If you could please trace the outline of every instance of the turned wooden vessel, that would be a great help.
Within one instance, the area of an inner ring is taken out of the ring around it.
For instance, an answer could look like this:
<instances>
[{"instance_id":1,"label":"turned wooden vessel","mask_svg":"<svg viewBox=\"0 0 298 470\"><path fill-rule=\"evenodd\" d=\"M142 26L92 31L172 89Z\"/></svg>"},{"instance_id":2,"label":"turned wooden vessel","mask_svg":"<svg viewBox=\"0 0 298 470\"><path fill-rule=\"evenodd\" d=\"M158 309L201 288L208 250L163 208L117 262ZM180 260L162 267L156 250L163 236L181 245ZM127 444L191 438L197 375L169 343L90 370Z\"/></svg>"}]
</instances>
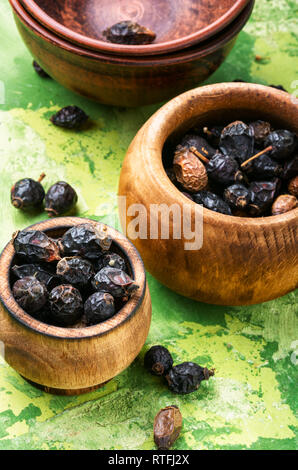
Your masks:
<instances>
[{"instance_id":1,"label":"turned wooden vessel","mask_svg":"<svg viewBox=\"0 0 298 470\"><path fill-rule=\"evenodd\" d=\"M228 216L205 209L186 198L171 182L165 172L162 161L162 152L167 139L176 140L192 127L197 126L201 127L240 120L248 121L259 119L269 120L275 127L289 129L298 133L298 111L297 100L289 94L269 87L254 84L238 83L222 83L198 88L178 96L155 113L138 133L129 148L122 169L119 187L119 195L126 196L127 209L133 204L142 204L149 214L151 204L178 204L181 209L183 225L184 220L182 210L183 204L189 204L193 230L195 213L199 215L203 209L203 246L195 251L185 251L185 244L188 240L183 236L179 239L173 239L172 234L176 223L173 217L170 223L170 239L162 239L159 231L157 239L134 239L134 243L140 252L148 271L169 288L187 297L211 304L234 305L254 304L267 301L283 295L295 289L298 281L298 245L297 241L298 209L276 216L256 218L247 218ZM129 226L136 216L121 208L120 213L122 226L128 228L128 237L135 237ZM149 235L150 221L148 216L146 228ZM162 223L160 214L157 222Z\"/></svg>"},{"instance_id":2,"label":"turned wooden vessel","mask_svg":"<svg viewBox=\"0 0 298 470\"><path fill-rule=\"evenodd\" d=\"M19 306L12 295L10 279L10 269L15 259L15 253L12 242L8 243L1 255L0 262L0 339L4 344L4 352L7 363L26 379L40 388L52 393L74 395L95 389L111 379L127 368L139 353L147 337L151 319L151 301L142 260L134 246L124 236L114 229L107 226L108 232L114 241L112 248L124 257L139 288L120 311L107 321L87 328L64 328L48 325L33 318ZM87 222L96 223L96 222L76 217L62 217L42 222L27 228L44 231L53 238L58 238L72 226Z\"/></svg>"}]
</instances>

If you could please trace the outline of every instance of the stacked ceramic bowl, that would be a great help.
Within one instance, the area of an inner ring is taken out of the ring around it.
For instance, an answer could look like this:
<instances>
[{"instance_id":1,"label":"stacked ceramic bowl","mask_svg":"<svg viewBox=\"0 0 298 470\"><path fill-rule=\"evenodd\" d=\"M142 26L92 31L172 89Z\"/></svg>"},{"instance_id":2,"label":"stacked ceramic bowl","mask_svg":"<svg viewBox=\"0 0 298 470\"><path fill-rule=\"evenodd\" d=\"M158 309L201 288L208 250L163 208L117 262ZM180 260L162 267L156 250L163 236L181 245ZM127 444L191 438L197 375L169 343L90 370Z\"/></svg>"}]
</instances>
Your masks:
<instances>
[{"instance_id":1,"label":"stacked ceramic bowl","mask_svg":"<svg viewBox=\"0 0 298 470\"><path fill-rule=\"evenodd\" d=\"M66 87L91 99L108 104L122 106L138 106L163 101L198 85L212 74L222 63L232 48L239 33L250 17L254 4L254 0L152 0L56 0L10 0L18 29L26 45L38 63L55 79ZM116 23L128 20L149 28L157 35L152 44L140 45L117 44L106 40L102 32Z\"/></svg>"}]
</instances>

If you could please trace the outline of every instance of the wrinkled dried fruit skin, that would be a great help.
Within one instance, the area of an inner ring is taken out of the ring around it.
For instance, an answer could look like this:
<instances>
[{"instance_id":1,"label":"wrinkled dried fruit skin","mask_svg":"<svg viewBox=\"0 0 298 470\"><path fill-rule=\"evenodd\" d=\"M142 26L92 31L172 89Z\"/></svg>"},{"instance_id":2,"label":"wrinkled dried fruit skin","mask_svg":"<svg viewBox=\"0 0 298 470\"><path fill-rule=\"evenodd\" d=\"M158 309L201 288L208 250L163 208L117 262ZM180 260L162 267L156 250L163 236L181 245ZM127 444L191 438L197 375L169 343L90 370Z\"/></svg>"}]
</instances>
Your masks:
<instances>
[{"instance_id":1,"label":"wrinkled dried fruit skin","mask_svg":"<svg viewBox=\"0 0 298 470\"><path fill-rule=\"evenodd\" d=\"M236 160L232 156L216 153L206 166L207 173L210 178L219 183L225 185L229 185L238 182L242 181L244 178L243 173L239 170L239 166Z\"/></svg>"},{"instance_id":2,"label":"wrinkled dried fruit skin","mask_svg":"<svg viewBox=\"0 0 298 470\"><path fill-rule=\"evenodd\" d=\"M60 260L57 265L57 275L61 276L66 283L83 286L88 284L89 280L93 277L94 273L93 265L89 261L84 259L80 257L67 257Z\"/></svg>"},{"instance_id":3,"label":"wrinkled dried fruit skin","mask_svg":"<svg viewBox=\"0 0 298 470\"><path fill-rule=\"evenodd\" d=\"M14 297L18 303L26 312L30 313L34 313L41 309L45 305L47 301L48 296L48 292L45 285L39 281L34 277L24 277L24 278L17 280L14 284L12 289Z\"/></svg>"},{"instance_id":4,"label":"wrinkled dried fruit skin","mask_svg":"<svg viewBox=\"0 0 298 470\"><path fill-rule=\"evenodd\" d=\"M254 147L254 134L253 129L241 121L236 121L230 124L223 129L221 136L219 147L223 154L232 157L237 160L237 162L241 164L253 155Z\"/></svg>"},{"instance_id":5,"label":"wrinkled dried fruit skin","mask_svg":"<svg viewBox=\"0 0 298 470\"><path fill-rule=\"evenodd\" d=\"M104 321L110 318L115 314L115 310L114 299L112 295L108 293L104 292L96 292L89 297L86 301L84 305L84 315L87 321L87 325L93 325Z\"/></svg>"},{"instance_id":6,"label":"wrinkled dried fruit skin","mask_svg":"<svg viewBox=\"0 0 298 470\"><path fill-rule=\"evenodd\" d=\"M79 320L82 315L83 311L83 301L80 293L77 289L70 285L61 285L54 288L50 293L49 297L51 321L53 324L58 325L64 327L68 327L74 324Z\"/></svg>"},{"instance_id":7,"label":"wrinkled dried fruit skin","mask_svg":"<svg viewBox=\"0 0 298 470\"><path fill-rule=\"evenodd\" d=\"M208 191L201 191L193 195L193 198L196 203L202 205L206 208L213 211L228 215L232 215L232 214L231 210L228 204L224 201L217 195Z\"/></svg>"},{"instance_id":8,"label":"wrinkled dried fruit skin","mask_svg":"<svg viewBox=\"0 0 298 470\"><path fill-rule=\"evenodd\" d=\"M194 153L187 149L182 148L176 152L174 157L173 166L177 180L185 190L191 192L195 192L205 188L208 183L208 178L207 173L205 167L201 161L194 155Z\"/></svg>"},{"instance_id":9,"label":"wrinkled dried fruit skin","mask_svg":"<svg viewBox=\"0 0 298 470\"><path fill-rule=\"evenodd\" d=\"M97 260L96 260L95 264L97 271L98 271L105 267L110 267L126 271L127 269L125 260L119 255L116 253L109 252L105 254L104 254Z\"/></svg>"},{"instance_id":10,"label":"wrinkled dried fruit skin","mask_svg":"<svg viewBox=\"0 0 298 470\"><path fill-rule=\"evenodd\" d=\"M42 283L49 289L51 289L60 283L61 283L61 278L58 276L48 271L41 266L37 264L26 264L19 266L15 265L11 269L13 273L17 278L21 279L29 276L34 277Z\"/></svg>"},{"instance_id":11,"label":"wrinkled dried fruit skin","mask_svg":"<svg viewBox=\"0 0 298 470\"><path fill-rule=\"evenodd\" d=\"M73 188L66 182L60 181L51 186L47 192L45 198L45 210L48 212L49 216L58 216L67 212L74 207L78 200L77 194Z\"/></svg>"},{"instance_id":12,"label":"wrinkled dried fruit skin","mask_svg":"<svg viewBox=\"0 0 298 470\"><path fill-rule=\"evenodd\" d=\"M142 26L137 23L134 23L130 21L123 21L118 23L117 23L112 26L104 31L103 32L103 36L109 41L113 43L129 45L143 45L150 44L156 38L156 34L152 31L147 28Z\"/></svg>"},{"instance_id":13,"label":"wrinkled dried fruit skin","mask_svg":"<svg viewBox=\"0 0 298 470\"><path fill-rule=\"evenodd\" d=\"M221 134L223 130L224 127L222 126L214 126L211 128L205 127L203 130L204 134L205 133L208 140L214 147L218 147L219 145Z\"/></svg>"},{"instance_id":14,"label":"wrinkled dried fruit skin","mask_svg":"<svg viewBox=\"0 0 298 470\"><path fill-rule=\"evenodd\" d=\"M209 159L216 153L216 150L203 138L194 134L188 134L184 136L177 148L178 151L184 148L190 149L191 147L195 147L197 151L201 153L204 156Z\"/></svg>"},{"instance_id":15,"label":"wrinkled dried fruit skin","mask_svg":"<svg viewBox=\"0 0 298 470\"><path fill-rule=\"evenodd\" d=\"M113 297L117 298L121 298L131 293L138 288L133 279L130 278L127 273L119 269L109 267L105 267L98 272L94 277L92 283L93 288L97 291L101 291L110 293Z\"/></svg>"},{"instance_id":16,"label":"wrinkled dried fruit skin","mask_svg":"<svg viewBox=\"0 0 298 470\"><path fill-rule=\"evenodd\" d=\"M191 393L195 391L199 388L201 381L208 380L210 376L214 375L214 370L209 371L208 369L202 367L197 364L190 362L185 362L172 368L166 377L170 390L176 393L181 394L186 394Z\"/></svg>"},{"instance_id":17,"label":"wrinkled dried fruit skin","mask_svg":"<svg viewBox=\"0 0 298 470\"><path fill-rule=\"evenodd\" d=\"M43 70L41 66L35 61L33 61L33 66L36 72L40 77L45 78L51 78L47 73L45 70Z\"/></svg>"},{"instance_id":18,"label":"wrinkled dried fruit skin","mask_svg":"<svg viewBox=\"0 0 298 470\"><path fill-rule=\"evenodd\" d=\"M42 204L45 194L44 190L40 182L34 180L30 178L22 179L15 183L11 190L11 201L14 207L21 209L29 208L38 207Z\"/></svg>"},{"instance_id":19,"label":"wrinkled dried fruit skin","mask_svg":"<svg viewBox=\"0 0 298 470\"><path fill-rule=\"evenodd\" d=\"M88 120L88 116L83 110L76 106L67 106L60 110L50 118L51 122L55 125L59 127L70 129L76 129L80 127Z\"/></svg>"},{"instance_id":20,"label":"wrinkled dried fruit skin","mask_svg":"<svg viewBox=\"0 0 298 470\"><path fill-rule=\"evenodd\" d=\"M258 120L251 123L250 126L253 129L255 142L258 145L264 145L264 143L266 139L272 130L271 125L270 123L260 120Z\"/></svg>"},{"instance_id":21,"label":"wrinkled dried fruit skin","mask_svg":"<svg viewBox=\"0 0 298 470\"><path fill-rule=\"evenodd\" d=\"M244 170L248 177L252 179L260 179L276 177L282 177L283 173L283 169L281 165L270 157L269 154L265 153L254 160L245 165Z\"/></svg>"},{"instance_id":22,"label":"wrinkled dried fruit skin","mask_svg":"<svg viewBox=\"0 0 298 470\"><path fill-rule=\"evenodd\" d=\"M154 441L157 446L159 450L166 450L170 449L179 436L182 428L182 416L180 411L177 406L173 405L165 408L159 411L154 420Z\"/></svg>"},{"instance_id":23,"label":"wrinkled dried fruit skin","mask_svg":"<svg viewBox=\"0 0 298 470\"><path fill-rule=\"evenodd\" d=\"M277 215L285 213L290 211L296 208L298 204L298 201L296 197L292 195L289 195L285 194L287 195L282 195L277 198L274 202L272 206L272 215Z\"/></svg>"},{"instance_id":24,"label":"wrinkled dried fruit skin","mask_svg":"<svg viewBox=\"0 0 298 470\"><path fill-rule=\"evenodd\" d=\"M14 248L17 254L26 258L30 258L30 261L38 261L51 262L60 260L59 248L56 242L48 237L44 232L38 231L31 231L23 230L15 234L13 241Z\"/></svg>"},{"instance_id":25,"label":"wrinkled dried fruit skin","mask_svg":"<svg viewBox=\"0 0 298 470\"><path fill-rule=\"evenodd\" d=\"M265 141L265 147L272 145L274 149L270 152L270 156L276 160L281 161L288 160L286 159L290 158L297 147L297 138L295 134L287 130L277 130L272 132L271 132Z\"/></svg>"},{"instance_id":26,"label":"wrinkled dried fruit skin","mask_svg":"<svg viewBox=\"0 0 298 470\"><path fill-rule=\"evenodd\" d=\"M173 359L171 355L168 350L164 347L160 345L157 345L150 348L146 353L144 359L144 366L151 374L159 376L168 374L173 365Z\"/></svg>"},{"instance_id":27,"label":"wrinkled dried fruit skin","mask_svg":"<svg viewBox=\"0 0 298 470\"><path fill-rule=\"evenodd\" d=\"M111 245L112 241L105 226L101 224L90 224L81 224L73 227L65 233L59 242L59 245L62 253L66 256L81 256L90 259L95 259L101 256L104 252L109 250Z\"/></svg>"},{"instance_id":28,"label":"wrinkled dried fruit skin","mask_svg":"<svg viewBox=\"0 0 298 470\"><path fill-rule=\"evenodd\" d=\"M276 178L271 181L262 181L252 182L249 187L251 194L251 202L249 205L249 213L254 216L258 216L263 214L270 206L272 204L276 194L278 192L280 185L280 179Z\"/></svg>"},{"instance_id":29,"label":"wrinkled dried fruit skin","mask_svg":"<svg viewBox=\"0 0 298 470\"><path fill-rule=\"evenodd\" d=\"M297 197L298 195L298 176L297 176L293 178L289 181L288 188L288 190L290 194Z\"/></svg>"},{"instance_id":30,"label":"wrinkled dried fruit skin","mask_svg":"<svg viewBox=\"0 0 298 470\"><path fill-rule=\"evenodd\" d=\"M283 178L285 179L289 179L295 177L298 173L298 155L295 156L295 157L289 160L285 163L284 168Z\"/></svg>"},{"instance_id":31,"label":"wrinkled dried fruit skin","mask_svg":"<svg viewBox=\"0 0 298 470\"><path fill-rule=\"evenodd\" d=\"M250 190L243 185L239 184L235 184L227 188L224 192L224 199L230 206L231 207L235 209L244 209L247 207L251 200L251 195Z\"/></svg>"}]
</instances>

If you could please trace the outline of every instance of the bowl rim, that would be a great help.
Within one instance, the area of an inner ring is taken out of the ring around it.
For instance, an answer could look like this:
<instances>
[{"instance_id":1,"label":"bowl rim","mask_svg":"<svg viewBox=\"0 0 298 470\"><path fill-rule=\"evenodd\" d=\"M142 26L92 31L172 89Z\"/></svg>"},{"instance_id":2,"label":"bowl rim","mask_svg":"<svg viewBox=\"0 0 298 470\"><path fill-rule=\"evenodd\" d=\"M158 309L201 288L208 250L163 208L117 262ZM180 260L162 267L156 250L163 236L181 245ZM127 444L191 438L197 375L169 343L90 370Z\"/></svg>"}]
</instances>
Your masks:
<instances>
[{"instance_id":1,"label":"bowl rim","mask_svg":"<svg viewBox=\"0 0 298 470\"><path fill-rule=\"evenodd\" d=\"M135 315L141 304L144 298L146 290L146 275L144 265L139 253L133 244L121 233L117 230L101 222L87 218L79 217L57 217L36 223L27 227L22 230L41 230L47 232L56 229L68 229L76 225L86 223L90 223L94 225L100 224L106 228L114 243L125 255L129 260L134 278L139 287L123 307L112 317L105 321L95 325L83 328L64 328L46 324L37 320L23 310L16 301L13 296L10 284L10 269L15 252L12 240L10 240L3 250L0 256L0 302L12 318L27 328L37 333L58 339L79 340L94 338L104 335L121 326Z\"/></svg>"},{"instance_id":2,"label":"bowl rim","mask_svg":"<svg viewBox=\"0 0 298 470\"><path fill-rule=\"evenodd\" d=\"M185 122L185 119L181 119L181 110L185 107L185 103L192 103L201 99L208 98L212 99L213 104L217 97L233 93L239 93L246 95L248 91L256 93L260 99L269 93L270 98L275 98L280 103L285 101L293 106L298 113L298 106L292 102L292 96L288 93L268 86L250 83L230 82L207 85L190 90L174 98L168 102L153 114L150 119L146 122L139 132L142 137L142 152L144 160L149 161L148 172L152 182L158 174L159 182L159 187L161 187L165 200L182 204L186 202L200 215L203 208L204 223L220 225L224 229L228 227L236 228L240 226L248 228L262 227L263 229L284 223L285 224L298 218L298 207L286 213L274 216L258 217L254 218L250 217L241 217L215 212L203 207L187 198L170 180L167 175L162 160L162 152L165 141L179 126ZM173 124L170 129L166 126L169 121Z\"/></svg>"},{"instance_id":3,"label":"bowl rim","mask_svg":"<svg viewBox=\"0 0 298 470\"><path fill-rule=\"evenodd\" d=\"M70 41L96 51L104 51L111 54L120 55L132 55L139 56L161 54L168 52L186 48L194 45L201 41L205 40L216 34L229 25L242 11L246 7L250 0L235 0L234 4L227 12L212 23L204 28L189 35L178 39L161 43L140 46L115 44L91 38L82 34L76 32L68 28L55 20L50 16L32 0L20 0L25 9L39 22L56 34L61 36Z\"/></svg>"},{"instance_id":4,"label":"bowl rim","mask_svg":"<svg viewBox=\"0 0 298 470\"><path fill-rule=\"evenodd\" d=\"M114 64L118 66L130 66L141 67L164 66L175 65L189 62L212 53L235 39L246 23L251 15L254 6L255 0L249 0L248 4L240 14L240 22L233 23L233 29L230 27L221 32L210 42L208 41L198 48L191 48L179 53L173 54L169 56L151 57L124 57L97 53L93 51L85 49L71 43L60 37L55 35L39 23L33 18L28 13L17 0L9 0L14 13L25 26L33 33L49 43L70 53L83 57L99 61L103 63Z\"/></svg>"}]
</instances>

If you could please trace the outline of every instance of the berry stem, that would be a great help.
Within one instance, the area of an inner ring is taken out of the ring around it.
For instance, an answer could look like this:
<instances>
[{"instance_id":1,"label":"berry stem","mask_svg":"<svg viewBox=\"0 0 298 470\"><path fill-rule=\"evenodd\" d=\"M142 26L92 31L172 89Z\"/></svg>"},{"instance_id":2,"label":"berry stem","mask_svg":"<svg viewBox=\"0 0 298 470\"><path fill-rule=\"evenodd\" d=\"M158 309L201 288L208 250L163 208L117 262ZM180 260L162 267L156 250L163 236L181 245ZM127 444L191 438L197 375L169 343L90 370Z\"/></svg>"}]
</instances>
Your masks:
<instances>
[{"instance_id":1,"label":"berry stem","mask_svg":"<svg viewBox=\"0 0 298 470\"><path fill-rule=\"evenodd\" d=\"M209 159L204 156L199 152L198 151L195 147L191 146L189 150L193 153L201 160L206 163L209 163Z\"/></svg>"},{"instance_id":2,"label":"berry stem","mask_svg":"<svg viewBox=\"0 0 298 470\"><path fill-rule=\"evenodd\" d=\"M39 178L38 181L39 183L45 178L46 174L44 173L42 173Z\"/></svg>"},{"instance_id":3,"label":"berry stem","mask_svg":"<svg viewBox=\"0 0 298 470\"><path fill-rule=\"evenodd\" d=\"M259 157L264 154L272 150L273 148L272 146L268 146L268 147L261 151L255 155L251 157L247 160L241 164L241 168L245 167L248 163Z\"/></svg>"}]
</instances>

